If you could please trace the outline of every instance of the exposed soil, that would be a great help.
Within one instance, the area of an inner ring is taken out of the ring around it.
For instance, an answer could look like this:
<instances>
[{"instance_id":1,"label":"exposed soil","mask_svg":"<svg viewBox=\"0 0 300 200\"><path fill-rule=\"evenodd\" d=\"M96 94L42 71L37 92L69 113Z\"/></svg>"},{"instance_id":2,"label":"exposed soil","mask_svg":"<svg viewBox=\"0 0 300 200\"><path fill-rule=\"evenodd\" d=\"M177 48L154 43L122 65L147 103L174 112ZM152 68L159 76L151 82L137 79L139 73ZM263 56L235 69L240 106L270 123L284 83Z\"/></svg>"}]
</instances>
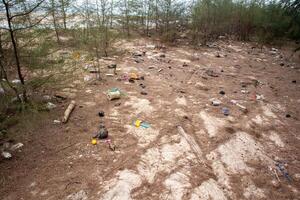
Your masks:
<instances>
[{"instance_id":1,"label":"exposed soil","mask_svg":"<svg viewBox=\"0 0 300 200\"><path fill-rule=\"evenodd\" d=\"M299 83L300 65L299 58L289 58L290 49L255 48L254 44L246 43L218 41L214 47L203 47L197 50L187 46L154 48L155 43L142 39L137 41L121 42L115 45L127 51L126 55L100 61L102 68L102 80L95 80L95 75L88 72L94 67L82 57L78 62L74 69L75 73L72 82L60 91L53 91L51 95L59 94L68 96L67 100L58 102L54 97L50 101L58 106L40 117L30 115L27 122L36 125L24 126L26 121L11 128L11 137L17 142L21 142L25 145L12 153L13 158L9 160L0 159L0 197L5 200L24 199L70 199L74 200L95 199L125 199L189 199L194 200L201 199L299 199L300 177L300 163L299 110L300 96ZM91 145L91 138L97 132L100 121L98 111L105 111L104 121L109 133L109 139L117 146L115 151L110 150L107 142L99 140L97 145ZM77 105L67 124L54 124L52 120L60 120L71 99L76 101ZM119 88L123 94L119 100L109 101L104 93L111 88ZM127 80L116 80L125 74L133 72L145 78L131 82ZM277 162L283 163L292 180L288 181L276 167ZM112 72L105 66L111 63L117 63L117 74L111 77L104 74ZM135 127L133 123L137 118L150 124L149 128ZM212 106L213 99L222 102L219 106ZM223 115L224 107L230 111L228 116ZM183 128L184 134L180 132L178 126ZM142 55L134 56L138 51ZM246 107L246 111L237 105ZM142 91L148 94L143 96Z\"/></svg>"}]
</instances>

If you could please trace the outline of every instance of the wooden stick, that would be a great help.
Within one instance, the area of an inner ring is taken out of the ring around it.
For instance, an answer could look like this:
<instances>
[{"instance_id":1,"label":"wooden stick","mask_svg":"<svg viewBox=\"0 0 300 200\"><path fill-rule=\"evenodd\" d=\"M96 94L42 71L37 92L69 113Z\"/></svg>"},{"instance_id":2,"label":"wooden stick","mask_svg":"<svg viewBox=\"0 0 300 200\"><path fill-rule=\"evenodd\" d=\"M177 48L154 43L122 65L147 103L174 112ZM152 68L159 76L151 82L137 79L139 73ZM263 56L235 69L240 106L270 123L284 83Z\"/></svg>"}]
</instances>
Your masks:
<instances>
[{"instance_id":1,"label":"wooden stick","mask_svg":"<svg viewBox=\"0 0 300 200\"><path fill-rule=\"evenodd\" d=\"M62 122L65 123L67 122L71 113L75 107L76 103L73 99L65 111L64 116Z\"/></svg>"}]
</instances>

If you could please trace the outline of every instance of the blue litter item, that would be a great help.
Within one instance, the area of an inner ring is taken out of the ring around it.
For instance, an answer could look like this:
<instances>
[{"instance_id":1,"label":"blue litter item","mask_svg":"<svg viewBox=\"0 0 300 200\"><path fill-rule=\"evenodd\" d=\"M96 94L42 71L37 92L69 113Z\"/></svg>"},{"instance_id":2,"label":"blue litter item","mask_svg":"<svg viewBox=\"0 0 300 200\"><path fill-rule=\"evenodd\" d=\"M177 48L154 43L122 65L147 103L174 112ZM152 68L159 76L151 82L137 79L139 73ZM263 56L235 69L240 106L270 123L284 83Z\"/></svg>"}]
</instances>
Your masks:
<instances>
[{"instance_id":1,"label":"blue litter item","mask_svg":"<svg viewBox=\"0 0 300 200\"><path fill-rule=\"evenodd\" d=\"M150 124L146 123L147 122L142 122L140 126L144 128L150 128Z\"/></svg>"},{"instance_id":2,"label":"blue litter item","mask_svg":"<svg viewBox=\"0 0 300 200\"><path fill-rule=\"evenodd\" d=\"M282 163L278 162L275 164L277 168L278 168L281 173L282 171L282 173L286 179L290 182L292 181L292 179L286 169Z\"/></svg>"},{"instance_id":3,"label":"blue litter item","mask_svg":"<svg viewBox=\"0 0 300 200\"><path fill-rule=\"evenodd\" d=\"M230 114L230 110L228 108L224 107L223 109L222 107L222 113L226 116L228 116Z\"/></svg>"}]
</instances>

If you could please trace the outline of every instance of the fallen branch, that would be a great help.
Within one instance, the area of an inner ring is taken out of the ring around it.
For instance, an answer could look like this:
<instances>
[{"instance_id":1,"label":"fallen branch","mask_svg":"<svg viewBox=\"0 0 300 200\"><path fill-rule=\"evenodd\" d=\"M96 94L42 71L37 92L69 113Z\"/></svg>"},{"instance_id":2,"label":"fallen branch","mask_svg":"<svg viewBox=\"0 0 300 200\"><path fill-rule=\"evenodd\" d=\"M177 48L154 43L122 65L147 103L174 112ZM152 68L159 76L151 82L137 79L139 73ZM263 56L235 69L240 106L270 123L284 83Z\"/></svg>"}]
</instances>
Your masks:
<instances>
[{"instance_id":1,"label":"fallen branch","mask_svg":"<svg viewBox=\"0 0 300 200\"><path fill-rule=\"evenodd\" d=\"M67 122L70 116L70 115L75 107L76 103L74 100L72 100L68 107L65 111L64 116L62 122L65 123Z\"/></svg>"}]
</instances>

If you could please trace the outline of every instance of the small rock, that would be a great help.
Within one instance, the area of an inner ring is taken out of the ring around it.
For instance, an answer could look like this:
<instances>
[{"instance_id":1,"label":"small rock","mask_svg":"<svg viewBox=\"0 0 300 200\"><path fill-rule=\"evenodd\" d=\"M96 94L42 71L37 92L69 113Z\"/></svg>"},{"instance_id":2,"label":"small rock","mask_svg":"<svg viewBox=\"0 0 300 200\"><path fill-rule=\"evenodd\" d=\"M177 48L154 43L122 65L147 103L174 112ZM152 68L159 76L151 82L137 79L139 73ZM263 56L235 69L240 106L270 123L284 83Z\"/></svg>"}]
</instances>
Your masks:
<instances>
[{"instance_id":1,"label":"small rock","mask_svg":"<svg viewBox=\"0 0 300 200\"><path fill-rule=\"evenodd\" d=\"M141 57L143 54L140 52L134 52L133 55L135 57Z\"/></svg>"},{"instance_id":2,"label":"small rock","mask_svg":"<svg viewBox=\"0 0 300 200\"><path fill-rule=\"evenodd\" d=\"M148 93L144 91L142 91L141 94L143 95L147 95Z\"/></svg>"},{"instance_id":3,"label":"small rock","mask_svg":"<svg viewBox=\"0 0 300 200\"><path fill-rule=\"evenodd\" d=\"M10 150L13 151L17 150L18 149L23 147L24 145L22 143L18 143L16 144L12 146L11 146Z\"/></svg>"},{"instance_id":4,"label":"small rock","mask_svg":"<svg viewBox=\"0 0 300 200\"><path fill-rule=\"evenodd\" d=\"M8 152L3 151L1 154L5 159L9 159L12 158L12 155Z\"/></svg>"},{"instance_id":5,"label":"small rock","mask_svg":"<svg viewBox=\"0 0 300 200\"><path fill-rule=\"evenodd\" d=\"M286 114L286 118L290 118L292 116L290 114Z\"/></svg>"},{"instance_id":6,"label":"small rock","mask_svg":"<svg viewBox=\"0 0 300 200\"><path fill-rule=\"evenodd\" d=\"M280 187L280 182L276 180L272 180L271 183L273 187L278 188Z\"/></svg>"},{"instance_id":7,"label":"small rock","mask_svg":"<svg viewBox=\"0 0 300 200\"><path fill-rule=\"evenodd\" d=\"M296 84L297 81L295 80L293 80L292 83Z\"/></svg>"},{"instance_id":8,"label":"small rock","mask_svg":"<svg viewBox=\"0 0 300 200\"><path fill-rule=\"evenodd\" d=\"M221 101L217 100L213 100L212 103L213 106L219 106L221 103Z\"/></svg>"},{"instance_id":9,"label":"small rock","mask_svg":"<svg viewBox=\"0 0 300 200\"><path fill-rule=\"evenodd\" d=\"M46 106L48 110L49 109L50 110L56 108L56 105L50 102L48 102Z\"/></svg>"},{"instance_id":10,"label":"small rock","mask_svg":"<svg viewBox=\"0 0 300 200\"><path fill-rule=\"evenodd\" d=\"M1 86L0 88L0 94L4 94L5 92L3 88Z\"/></svg>"},{"instance_id":11,"label":"small rock","mask_svg":"<svg viewBox=\"0 0 300 200\"><path fill-rule=\"evenodd\" d=\"M164 58L167 56L164 54L160 54L159 57Z\"/></svg>"},{"instance_id":12,"label":"small rock","mask_svg":"<svg viewBox=\"0 0 300 200\"><path fill-rule=\"evenodd\" d=\"M241 93L246 94L250 93L249 92L248 90L241 90Z\"/></svg>"},{"instance_id":13,"label":"small rock","mask_svg":"<svg viewBox=\"0 0 300 200\"><path fill-rule=\"evenodd\" d=\"M11 145L11 143L9 142L5 142L2 144L2 148L5 149L9 149Z\"/></svg>"},{"instance_id":14,"label":"small rock","mask_svg":"<svg viewBox=\"0 0 300 200\"><path fill-rule=\"evenodd\" d=\"M285 65L282 61L280 64L280 66L284 66Z\"/></svg>"},{"instance_id":15,"label":"small rock","mask_svg":"<svg viewBox=\"0 0 300 200\"><path fill-rule=\"evenodd\" d=\"M197 82L195 85L195 89L196 87L197 89L206 91L210 89L206 86L206 85L201 82Z\"/></svg>"},{"instance_id":16,"label":"small rock","mask_svg":"<svg viewBox=\"0 0 300 200\"><path fill-rule=\"evenodd\" d=\"M11 83L16 84L18 84L22 82L18 79L15 79L11 81Z\"/></svg>"},{"instance_id":17,"label":"small rock","mask_svg":"<svg viewBox=\"0 0 300 200\"><path fill-rule=\"evenodd\" d=\"M62 122L59 120L54 120L53 123L56 124L60 124Z\"/></svg>"},{"instance_id":18,"label":"small rock","mask_svg":"<svg viewBox=\"0 0 300 200\"><path fill-rule=\"evenodd\" d=\"M88 75L84 76L84 81L87 82L91 81L92 79L92 77Z\"/></svg>"},{"instance_id":19,"label":"small rock","mask_svg":"<svg viewBox=\"0 0 300 200\"><path fill-rule=\"evenodd\" d=\"M183 67L187 67L188 65L188 64L184 62L183 65Z\"/></svg>"},{"instance_id":20,"label":"small rock","mask_svg":"<svg viewBox=\"0 0 300 200\"><path fill-rule=\"evenodd\" d=\"M294 174L293 178L295 179L293 180L300 181L300 173L296 173L298 174Z\"/></svg>"},{"instance_id":21,"label":"small rock","mask_svg":"<svg viewBox=\"0 0 300 200\"><path fill-rule=\"evenodd\" d=\"M145 88L146 86L145 85L141 83L142 84L139 84L140 87Z\"/></svg>"},{"instance_id":22,"label":"small rock","mask_svg":"<svg viewBox=\"0 0 300 200\"><path fill-rule=\"evenodd\" d=\"M66 200L86 200L88 199L87 192L83 191L85 190L81 190L76 193L71 194L68 196L67 196Z\"/></svg>"}]
</instances>

